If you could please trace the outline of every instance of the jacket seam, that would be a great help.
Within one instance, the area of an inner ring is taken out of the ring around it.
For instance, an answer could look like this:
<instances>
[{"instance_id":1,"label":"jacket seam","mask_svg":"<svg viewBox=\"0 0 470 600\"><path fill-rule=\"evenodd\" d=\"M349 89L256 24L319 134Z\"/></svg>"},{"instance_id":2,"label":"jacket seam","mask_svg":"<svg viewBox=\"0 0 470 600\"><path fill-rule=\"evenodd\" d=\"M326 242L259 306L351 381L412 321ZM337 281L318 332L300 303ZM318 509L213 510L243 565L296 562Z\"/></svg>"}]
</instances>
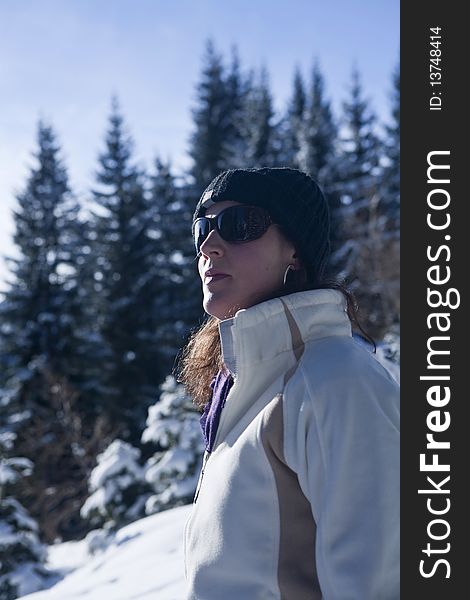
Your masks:
<instances>
[{"instance_id":1,"label":"jacket seam","mask_svg":"<svg viewBox=\"0 0 470 600\"><path fill-rule=\"evenodd\" d=\"M307 394L307 397L311 410L321 455L322 465L324 473L324 483L326 483L327 465L327 459L326 452L323 446L323 442L315 408L314 395L311 388L302 365L300 363L299 370L301 372ZM317 552L319 549L323 560L323 574L327 570L330 589L334 591L334 598L339 597L334 584L334 579L330 571L329 561L326 558L323 544L317 544ZM319 533L318 528L322 533L319 540L320 542L322 538L328 537L326 534L330 529L330 516L327 504L323 507L323 502L320 510L324 513L322 519L323 523L323 527L318 527L317 534ZM313 502L309 499L311 506ZM319 526L320 520L317 521Z\"/></svg>"},{"instance_id":2,"label":"jacket seam","mask_svg":"<svg viewBox=\"0 0 470 600\"><path fill-rule=\"evenodd\" d=\"M272 491L271 516L272 531L275 532L275 547L272 552L272 566L271 573L272 579L276 584L277 598L281 600L278 577L279 573L280 538L280 506L276 480L274 473L264 447L261 431L263 423L263 418L261 418L258 423L256 433L257 443L261 450L268 474L267 478Z\"/></svg>"}]
</instances>

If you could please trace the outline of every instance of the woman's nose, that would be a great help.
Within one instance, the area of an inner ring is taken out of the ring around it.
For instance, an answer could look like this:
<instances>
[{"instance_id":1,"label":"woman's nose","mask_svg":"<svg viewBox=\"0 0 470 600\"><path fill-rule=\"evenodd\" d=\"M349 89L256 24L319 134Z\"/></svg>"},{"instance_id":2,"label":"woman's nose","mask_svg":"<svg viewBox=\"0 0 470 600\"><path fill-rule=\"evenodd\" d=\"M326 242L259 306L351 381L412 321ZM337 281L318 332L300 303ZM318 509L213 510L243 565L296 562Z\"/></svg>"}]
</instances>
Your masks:
<instances>
[{"instance_id":1,"label":"woman's nose","mask_svg":"<svg viewBox=\"0 0 470 600\"><path fill-rule=\"evenodd\" d=\"M223 254L223 241L216 229L212 229L201 245L200 248L200 252L206 255L215 254L219 255Z\"/></svg>"}]
</instances>

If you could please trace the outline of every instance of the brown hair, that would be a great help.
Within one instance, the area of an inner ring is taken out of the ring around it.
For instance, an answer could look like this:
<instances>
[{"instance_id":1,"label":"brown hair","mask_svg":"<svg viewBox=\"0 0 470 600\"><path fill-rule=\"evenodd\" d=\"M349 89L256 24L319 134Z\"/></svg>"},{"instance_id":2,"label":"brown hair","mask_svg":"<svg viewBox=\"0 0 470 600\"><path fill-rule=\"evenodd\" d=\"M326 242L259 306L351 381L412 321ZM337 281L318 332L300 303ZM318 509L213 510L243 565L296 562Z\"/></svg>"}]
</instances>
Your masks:
<instances>
[{"instance_id":1,"label":"brown hair","mask_svg":"<svg viewBox=\"0 0 470 600\"><path fill-rule=\"evenodd\" d=\"M181 352L175 370L178 381L183 384L197 407L202 410L211 397L212 391L210 385L213 377L223 366L223 359L219 333L219 319L213 316L208 316L200 327L192 333L188 342ZM353 328L357 328L374 347L375 352L375 342L365 331L358 320L358 307L354 295L343 283L332 280L326 280L316 285L308 282L306 271L302 269L295 271L290 271L287 285L264 300L266 300L297 292L313 289L335 289L343 293L346 299L347 307L347 313L352 323Z\"/></svg>"}]
</instances>

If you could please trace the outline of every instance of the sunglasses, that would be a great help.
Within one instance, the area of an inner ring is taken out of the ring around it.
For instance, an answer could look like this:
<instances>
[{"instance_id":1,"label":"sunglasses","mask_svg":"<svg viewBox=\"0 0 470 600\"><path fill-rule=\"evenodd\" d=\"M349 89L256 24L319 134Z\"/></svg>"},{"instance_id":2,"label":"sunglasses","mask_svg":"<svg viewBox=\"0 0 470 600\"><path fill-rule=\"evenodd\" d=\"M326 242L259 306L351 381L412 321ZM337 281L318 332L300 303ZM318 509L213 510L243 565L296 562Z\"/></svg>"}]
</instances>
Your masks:
<instances>
[{"instance_id":1,"label":"sunglasses","mask_svg":"<svg viewBox=\"0 0 470 600\"><path fill-rule=\"evenodd\" d=\"M267 211L257 206L248 206L242 205L238 206L230 206L221 211L216 217L200 217L193 222L193 235L197 253L199 254L202 244L212 230L215 229L222 239L226 242L250 242L259 238L266 233L270 225L274 223Z\"/></svg>"},{"instance_id":2,"label":"sunglasses","mask_svg":"<svg viewBox=\"0 0 470 600\"><path fill-rule=\"evenodd\" d=\"M192 232L197 253L199 254L201 245L214 228L225 242L247 242L260 238L274 222L267 211L261 207L241 205L229 207L223 210L216 216L211 218L207 217L200 217L195 220L192 227Z\"/></svg>"}]
</instances>

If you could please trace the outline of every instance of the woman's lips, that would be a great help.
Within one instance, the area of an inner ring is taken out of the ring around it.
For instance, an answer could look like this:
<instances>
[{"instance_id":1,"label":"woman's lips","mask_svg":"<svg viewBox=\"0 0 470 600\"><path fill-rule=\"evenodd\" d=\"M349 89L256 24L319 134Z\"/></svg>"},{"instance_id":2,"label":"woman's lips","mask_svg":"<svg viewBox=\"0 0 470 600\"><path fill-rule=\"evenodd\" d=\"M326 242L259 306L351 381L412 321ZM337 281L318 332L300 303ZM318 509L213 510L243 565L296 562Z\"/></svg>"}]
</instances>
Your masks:
<instances>
[{"instance_id":1,"label":"woman's lips","mask_svg":"<svg viewBox=\"0 0 470 600\"><path fill-rule=\"evenodd\" d=\"M205 284L208 285L212 283L215 283L223 279L230 277L229 275L225 274L216 274L214 275L206 276L205 279Z\"/></svg>"}]
</instances>

